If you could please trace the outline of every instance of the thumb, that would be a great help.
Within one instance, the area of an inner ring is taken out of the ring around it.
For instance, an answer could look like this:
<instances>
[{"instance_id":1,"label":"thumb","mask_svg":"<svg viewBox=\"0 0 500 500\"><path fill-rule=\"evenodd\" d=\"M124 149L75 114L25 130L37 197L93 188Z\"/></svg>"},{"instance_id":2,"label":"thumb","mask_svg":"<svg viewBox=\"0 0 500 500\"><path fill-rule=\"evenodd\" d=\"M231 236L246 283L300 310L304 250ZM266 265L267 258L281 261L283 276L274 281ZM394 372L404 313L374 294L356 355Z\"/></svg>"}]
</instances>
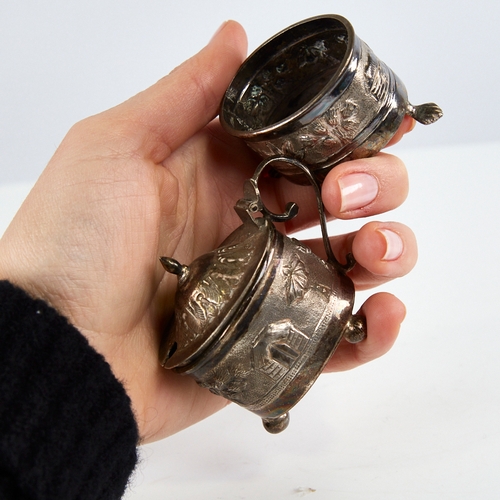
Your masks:
<instances>
[{"instance_id":1,"label":"thumb","mask_svg":"<svg viewBox=\"0 0 500 500\"><path fill-rule=\"evenodd\" d=\"M120 115L119 119L121 123L128 122L134 126L133 134L145 150L141 152L156 162L163 161L173 151L214 118L217 114L221 100L226 89L246 55L247 45L246 35L241 25L234 21L227 21L220 27L207 46L154 85L112 110Z\"/></svg>"}]
</instances>

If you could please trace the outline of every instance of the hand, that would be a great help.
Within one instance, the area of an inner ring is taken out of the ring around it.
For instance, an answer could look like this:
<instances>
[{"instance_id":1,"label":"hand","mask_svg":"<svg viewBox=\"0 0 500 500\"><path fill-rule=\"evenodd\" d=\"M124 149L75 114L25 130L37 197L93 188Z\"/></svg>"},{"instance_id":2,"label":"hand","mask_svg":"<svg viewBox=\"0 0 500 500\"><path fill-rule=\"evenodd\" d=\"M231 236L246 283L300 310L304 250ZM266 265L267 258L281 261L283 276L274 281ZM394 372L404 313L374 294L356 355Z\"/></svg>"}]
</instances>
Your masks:
<instances>
[{"instance_id":1,"label":"hand","mask_svg":"<svg viewBox=\"0 0 500 500\"><path fill-rule=\"evenodd\" d=\"M201 254L214 249L240 222L232 207L241 193L243 181L252 175L258 160L246 147L223 132L215 118L223 93L246 54L246 36L238 23L227 22L203 50L152 87L119 106L76 124L68 133L0 242L0 278L9 280L47 302L65 315L106 359L130 395L143 442L162 438L190 425L225 406L228 402L197 386L194 380L160 368L158 357L161 327L172 311L177 278L164 272L158 260L163 254L188 264ZM382 154L374 158L350 162L335 168L323 183L324 204L333 216L346 218L372 215L398 206L406 196L407 180L404 167L397 158ZM416 259L416 245L410 230L397 223L370 223L356 234L334 238L334 246L339 255L352 250L358 262L351 275L359 287L368 288L408 272ZM362 306L368 320L368 338L357 346L342 346L328 369L350 368L383 354L394 341L405 313L403 305L389 294L375 295ZM301 218L290 222L287 231L316 222L317 214L310 190L281 181L266 185L267 194L280 206L282 200L298 201L302 211ZM373 182L358 191L358 198L341 198L339 188L350 173L373 175ZM370 190L373 200L358 207L360 199L367 201L363 189ZM391 235L388 248L384 230L395 231L402 241ZM412 124L406 121L399 134L404 133Z\"/></svg>"}]
</instances>

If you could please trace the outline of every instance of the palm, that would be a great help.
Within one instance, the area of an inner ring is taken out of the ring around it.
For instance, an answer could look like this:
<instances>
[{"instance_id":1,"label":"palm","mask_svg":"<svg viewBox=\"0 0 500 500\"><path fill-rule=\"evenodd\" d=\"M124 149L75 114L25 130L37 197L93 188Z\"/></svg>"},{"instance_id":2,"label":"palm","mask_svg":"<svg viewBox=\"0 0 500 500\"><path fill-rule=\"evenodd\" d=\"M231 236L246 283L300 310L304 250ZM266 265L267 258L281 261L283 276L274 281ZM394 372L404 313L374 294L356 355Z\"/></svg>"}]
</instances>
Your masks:
<instances>
[{"instance_id":1,"label":"palm","mask_svg":"<svg viewBox=\"0 0 500 500\"><path fill-rule=\"evenodd\" d=\"M65 298L64 304L75 304L69 310L67 305L60 306L71 320L111 361L117 376L129 384L128 389L136 403L136 413L149 423L142 428L145 438L160 437L188 425L225 404L222 400L197 387L193 382L159 368L158 355L161 327L171 313L176 279L164 273L158 259L162 255L173 256L187 264L197 256L214 248L239 223L233 207L244 179L249 176L255 163L245 154L245 150L233 151L213 134L218 125L213 124L194 137L163 162L156 164L148 158L129 160L111 160L105 171L89 162L85 169L91 189L82 190L81 186L66 196L67 203L72 204L79 192L94 193L95 199L86 199L81 206L90 211L94 205L105 207L106 218L100 220L93 240L97 245L93 250L93 272L83 268L73 269L79 276L71 275L71 282L86 283L74 291L75 296ZM74 247L83 248L89 236L87 228L85 233L74 232ZM174 406L181 412L186 409L180 423L177 419L173 428L168 423ZM109 182L110 172L128 182ZM79 214L78 219L91 218L90 214ZM90 288L94 289L91 295L86 292Z\"/></svg>"},{"instance_id":2,"label":"palm","mask_svg":"<svg viewBox=\"0 0 500 500\"><path fill-rule=\"evenodd\" d=\"M86 189L85 193L94 193L95 199L86 199L82 207L102 206L106 208L106 218L101 220L97 233L92 239L98 246L93 249L94 275L83 269L75 270L80 275L71 277L71 282L88 283L75 292L82 295L65 298L65 304L76 304L72 309L62 306L72 321L111 361L117 376L124 381L131 380L127 388L136 402L136 413L149 423L143 427L143 435L148 439L172 433L226 404L223 400L197 387L192 381L166 371L158 366L158 349L162 327L171 313L176 279L163 271L158 259L162 255L172 256L185 263L213 248L239 224L233 208L244 179L251 175L256 162L241 145L236 149L218 139L218 124L213 123L160 163L156 164L149 158L110 161L105 172L98 165L93 173L92 161L85 167L91 186L107 186L102 189ZM89 236L88 229L84 234L74 233L75 246L84 245ZM172 428L169 421L174 406L183 414L180 422L176 419ZM128 182L106 182L111 172ZM78 192L67 195L67 203L73 203ZM85 291L93 286L91 298ZM81 220L92 214L79 214Z\"/></svg>"}]
</instances>

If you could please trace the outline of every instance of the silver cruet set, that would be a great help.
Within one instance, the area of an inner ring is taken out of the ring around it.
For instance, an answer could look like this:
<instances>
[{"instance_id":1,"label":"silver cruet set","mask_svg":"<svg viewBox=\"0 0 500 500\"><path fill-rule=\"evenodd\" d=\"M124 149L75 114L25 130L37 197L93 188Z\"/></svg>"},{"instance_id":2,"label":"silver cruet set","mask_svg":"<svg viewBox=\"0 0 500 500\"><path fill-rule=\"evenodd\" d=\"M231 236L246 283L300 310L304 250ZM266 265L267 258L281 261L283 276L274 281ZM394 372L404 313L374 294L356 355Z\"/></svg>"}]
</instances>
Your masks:
<instances>
[{"instance_id":1,"label":"silver cruet set","mask_svg":"<svg viewBox=\"0 0 500 500\"><path fill-rule=\"evenodd\" d=\"M312 386L341 341L358 342L366 337L365 318L353 313L354 287L348 273L355 263L351 255L345 265L337 261L330 246L320 191L321 184L328 171L342 161L375 155L396 133L406 114L427 125L442 117L442 110L434 103L415 106L409 103L405 87L398 77L358 38L349 22L341 16L326 15L305 20L282 31L263 44L245 60L225 93L220 110L220 122L228 133L241 139L263 158L252 177L244 183L242 196L234 207L242 223L218 248L197 258L188 267L166 256L160 259L164 269L179 276L174 314L161 346L160 360L163 367L194 378L199 384L257 414L269 432L278 434L288 426L290 410ZM313 188L318 206L318 214L327 260L322 260L301 242L278 231L275 224L297 216L298 206L290 202L281 215L268 211L261 198L258 181L266 170Z\"/></svg>"}]
</instances>

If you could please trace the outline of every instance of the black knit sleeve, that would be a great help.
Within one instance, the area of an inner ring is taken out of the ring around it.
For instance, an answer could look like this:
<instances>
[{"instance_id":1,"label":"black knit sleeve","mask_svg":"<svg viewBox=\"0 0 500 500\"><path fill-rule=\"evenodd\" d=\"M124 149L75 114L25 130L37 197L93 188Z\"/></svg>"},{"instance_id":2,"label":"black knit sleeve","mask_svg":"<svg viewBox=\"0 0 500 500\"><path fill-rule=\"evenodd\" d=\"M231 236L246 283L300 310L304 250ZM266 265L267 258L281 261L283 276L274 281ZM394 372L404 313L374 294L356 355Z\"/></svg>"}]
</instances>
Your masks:
<instances>
[{"instance_id":1,"label":"black knit sleeve","mask_svg":"<svg viewBox=\"0 0 500 500\"><path fill-rule=\"evenodd\" d=\"M21 500L70 499L118 499L122 496L137 461L138 432L128 396L102 356L92 349L85 338L53 309L43 302L29 297L26 293L7 282L0 280L0 498Z\"/></svg>"}]
</instances>

